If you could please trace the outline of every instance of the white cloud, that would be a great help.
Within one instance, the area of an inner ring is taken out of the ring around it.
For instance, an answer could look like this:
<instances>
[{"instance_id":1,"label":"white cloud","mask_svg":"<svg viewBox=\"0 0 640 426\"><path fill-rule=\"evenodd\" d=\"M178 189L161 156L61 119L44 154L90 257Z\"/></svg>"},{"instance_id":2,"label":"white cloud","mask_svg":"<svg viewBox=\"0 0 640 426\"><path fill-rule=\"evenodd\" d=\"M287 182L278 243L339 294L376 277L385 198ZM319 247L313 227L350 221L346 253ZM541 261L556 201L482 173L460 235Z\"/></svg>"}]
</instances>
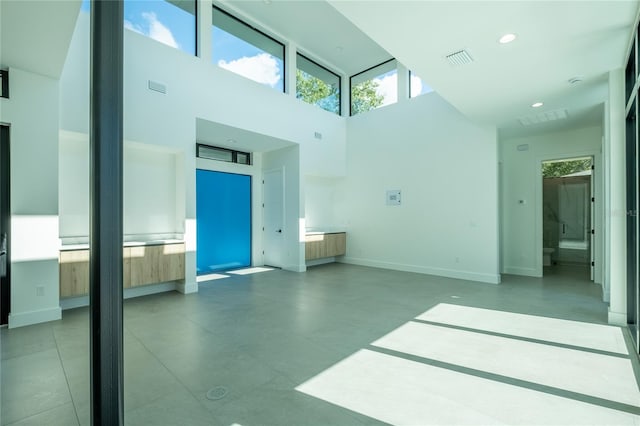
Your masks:
<instances>
[{"instance_id":1,"label":"white cloud","mask_svg":"<svg viewBox=\"0 0 640 426\"><path fill-rule=\"evenodd\" d=\"M149 26L148 34L147 35L151 38L165 44L175 48L180 48L171 31L171 30L158 20L156 14L152 12L145 12L141 15L147 22Z\"/></svg>"},{"instance_id":2,"label":"white cloud","mask_svg":"<svg viewBox=\"0 0 640 426\"><path fill-rule=\"evenodd\" d=\"M141 15L145 22L146 29L141 25L124 19L124 28L128 29L151 38L174 48L179 48L179 45L175 39L170 29L166 27L163 23L158 20L157 15L153 12L143 12Z\"/></svg>"},{"instance_id":3,"label":"white cloud","mask_svg":"<svg viewBox=\"0 0 640 426\"><path fill-rule=\"evenodd\" d=\"M261 53L251 57L244 57L229 61L221 60L217 62L219 66L262 84L267 84L272 87L275 87L281 79L280 72L276 59L272 56L266 53Z\"/></svg>"},{"instance_id":4,"label":"white cloud","mask_svg":"<svg viewBox=\"0 0 640 426\"><path fill-rule=\"evenodd\" d=\"M380 79L376 77L373 81L379 85L376 89L377 94L384 97L383 103L380 106L388 105L397 102L398 95L397 92L398 85L397 78L397 73L392 73L394 74L387 75Z\"/></svg>"},{"instance_id":5,"label":"white cloud","mask_svg":"<svg viewBox=\"0 0 640 426\"><path fill-rule=\"evenodd\" d=\"M411 76L411 80L410 84L411 92L411 97L415 97L421 94L423 85L422 81L418 76L412 75Z\"/></svg>"}]
</instances>

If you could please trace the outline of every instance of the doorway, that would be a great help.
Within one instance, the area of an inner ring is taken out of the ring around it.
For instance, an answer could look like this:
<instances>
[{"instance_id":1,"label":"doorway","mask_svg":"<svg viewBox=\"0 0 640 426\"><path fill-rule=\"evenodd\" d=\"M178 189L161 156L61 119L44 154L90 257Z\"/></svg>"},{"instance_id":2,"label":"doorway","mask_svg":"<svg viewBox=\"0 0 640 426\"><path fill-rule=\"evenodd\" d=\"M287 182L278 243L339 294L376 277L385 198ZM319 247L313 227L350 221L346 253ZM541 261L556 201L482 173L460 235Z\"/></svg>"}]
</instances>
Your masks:
<instances>
[{"instance_id":1,"label":"doorway","mask_svg":"<svg viewBox=\"0 0 640 426\"><path fill-rule=\"evenodd\" d=\"M580 157L542 162L543 192L543 274L560 269L559 266L575 266L576 270L587 271L590 280L594 280L593 222L594 218L593 199L593 157Z\"/></svg>"},{"instance_id":2,"label":"doorway","mask_svg":"<svg viewBox=\"0 0 640 426\"><path fill-rule=\"evenodd\" d=\"M196 209L197 231L197 274L201 275L223 270L229 270L251 266L251 240L252 236L251 227L251 176L198 169L196 169Z\"/></svg>"},{"instance_id":3,"label":"doorway","mask_svg":"<svg viewBox=\"0 0 640 426\"><path fill-rule=\"evenodd\" d=\"M284 225L284 208L285 204L284 189L284 173L283 169L276 169L264 172L263 187L263 215L264 231L263 236L264 258L264 264L266 265L280 268L284 266L284 240L286 233Z\"/></svg>"},{"instance_id":4,"label":"doorway","mask_svg":"<svg viewBox=\"0 0 640 426\"><path fill-rule=\"evenodd\" d=\"M10 142L10 128L6 125L0 125L0 325L4 325L8 324L8 318L10 310L10 284L11 278L10 245L11 240L10 229Z\"/></svg>"}]
</instances>

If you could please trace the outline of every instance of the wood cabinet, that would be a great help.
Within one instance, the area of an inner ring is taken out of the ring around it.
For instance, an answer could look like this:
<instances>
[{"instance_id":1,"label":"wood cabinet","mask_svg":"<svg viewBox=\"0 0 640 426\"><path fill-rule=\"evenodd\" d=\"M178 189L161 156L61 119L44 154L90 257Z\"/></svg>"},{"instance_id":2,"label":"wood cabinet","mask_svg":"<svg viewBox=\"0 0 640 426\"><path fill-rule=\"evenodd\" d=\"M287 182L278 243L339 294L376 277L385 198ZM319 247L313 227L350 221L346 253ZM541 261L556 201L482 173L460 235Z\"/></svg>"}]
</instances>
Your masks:
<instances>
[{"instance_id":1,"label":"wood cabinet","mask_svg":"<svg viewBox=\"0 0 640 426\"><path fill-rule=\"evenodd\" d=\"M315 233L313 234L307 234L305 238L305 260L311 260L332 257L343 255L346 253L346 233Z\"/></svg>"},{"instance_id":2,"label":"wood cabinet","mask_svg":"<svg viewBox=\"0 0 640 426\"><path fill-rule=\"evenodd\" d=\"M185 275L184 259L185 253L185 246L182 242L178 244L152 245L127 247L123 248L123 288L130 288L150 284L184 279ZM86 295L89 291L89 250L60 251L60 298Z\"/></svg>"}]
</instances>

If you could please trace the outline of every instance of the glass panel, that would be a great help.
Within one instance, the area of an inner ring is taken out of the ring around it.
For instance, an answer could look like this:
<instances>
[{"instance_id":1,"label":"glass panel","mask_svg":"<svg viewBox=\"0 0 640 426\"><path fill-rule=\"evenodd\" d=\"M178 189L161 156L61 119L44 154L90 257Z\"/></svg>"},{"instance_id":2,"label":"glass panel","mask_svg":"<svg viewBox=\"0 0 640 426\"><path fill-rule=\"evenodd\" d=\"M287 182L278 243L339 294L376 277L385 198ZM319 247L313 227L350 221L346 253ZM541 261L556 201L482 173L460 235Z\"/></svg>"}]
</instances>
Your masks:
<instances>
[{"instance_id":1,"label":"glass panel","mask_svg":"<svg viewBox=\"0 0 640 426\"><path fill-rule=\"evenodd\" d=\"M196 54L196 0L172 0L168 1L154 0L150 1L134 0L126 0L124 6L124 24L125 28L147 36L162 43L194 55Z\"/></svg>"},{"instance_id":2,"label":"glass panel","mask_svg":"<svg viewBox=\"0 0 640 426\"><path fill-rule=\"evenodd\" d=\"M374 109L397 102L398 93L397 70L397 63L395 59L379 65L373 68L351 77L351 116L356 114Z\"/></svg>"},{"instance_id":3,"label":"glass panel","mask_svg":"<svg viewBox=\"0 0 640 426\"><path fill-rule=\"evenodd\" d=\"M221 161L233 162L233 151L203 146L198 146L198 157L204 158Z\"/></svg>"},{"instance_id":4,"label":"glass panel","mask_svg":"<svg viewBox=\"0 0 640 426\"><path fill-rule=\"evenodd\" d=\"M625 87L626 91L625 104L626 105L630 98L633 92L633 88L636 82L636 42L634 41L630 52L625 71Z\"/></svg>"},{"instance_id":5,"label":"glass panel","mask_svg":"<svg viewBox=\"0 0 640 426\"><path fill-rule=\"evenodd\" d=\"M298 53L297 58L296 91L296 97L308 103L316 105L327 111L340 115L340 77L332 72L299 54Z\"/></svg>"},{"instance_id":6,"label":"glass panel","mask_svg":"<svg viewBox=\"0 0 640 426\"><path fill-rule=\"evenodd\" d=\"M219 9L213 6L212 25L212 55L214 63L223 68L262 84L284 92L284 45Z\"/></svg>"},{"instance_id":7,"label":"glass panel","mask_svg":"<svg viewBox=\"0 0 640 426\"><path fill-rule=\"evenodd\" d=\"M636 103L635 100L628 114L626 120L626 162L627 190L626 196L627 200L627 314L627 320L636 348L638 347L637 323L638 317L638 306L637 302L638 292L638 255L637 251L638 247L638 215L637 182L638 176L637 153L637 132Z\"/></svg>"},{"instance_id":8,"label":"glass panel","mask_svg":"<svg viewBox=\"0 0 640 426\"><path fill-rule=\"evenodd\" d=\"M409 71L409 75L410 79L409 81L410 87L410 99L427 93L433 92L433 89L423 81L420 77Z\"/></svg>"}]
</instances>

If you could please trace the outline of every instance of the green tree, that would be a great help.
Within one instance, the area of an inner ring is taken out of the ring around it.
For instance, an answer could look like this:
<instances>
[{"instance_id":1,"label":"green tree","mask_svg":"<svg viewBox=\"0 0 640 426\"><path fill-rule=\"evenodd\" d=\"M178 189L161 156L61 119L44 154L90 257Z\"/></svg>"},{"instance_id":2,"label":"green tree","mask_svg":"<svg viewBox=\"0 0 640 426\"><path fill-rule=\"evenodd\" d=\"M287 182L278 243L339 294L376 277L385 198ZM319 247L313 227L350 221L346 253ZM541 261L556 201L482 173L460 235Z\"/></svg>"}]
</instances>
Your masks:
<instances>
[{"instance_id":1,"label":"green tree","mask_svg":"<svg viewBox=\"0 0 640 426\"><path fill-rule=\"evenodd\" d=\"M303 100L308 103L317 105L328 111L336 113L340 112L339 97L339 88L298 69L296 72L296 97ZM352 114L356 114L374 109L383 104L384 97L378 94L376 90L378 86L377 82L373 80L368 80L357 85L352 88Z\"/></svg>"},{"instance_id":2,"label":"green tree","mask_svg":"<svg viewBox=\"0 0 640 426\"><path fill-rule=\"evenodd\" d=\"M326 110L335 113L339 113L339 88L326 83L326 82L298 69L296 72L296 97L303 100L308 103L317 105Z\"/></svg>"},{"instance_id":3,"label":"green tree","mask_svg":"<svg viewBox=\"0 0 640 426\"><path fill-rule=\"evenodd\" d=\"M384 102L384 96L378 94L376 90L378 86L377 82L373 80L368 80L352 87L351 110L353 115L363 112L369 111L378 107Z\"/></svg>"},{"instance_id":4,"label":"green tree","mask_svg":"<svg viewBox=\"0 0 640 426\"><path fill-rule=\"evenodd\" d=\"M592 162L590 158L584 158L586 159L581 159L565 161L544 162L542 172L544 178L565 176L569 174L589 170L591 167Z\"/></svg>"}]
</instances>

